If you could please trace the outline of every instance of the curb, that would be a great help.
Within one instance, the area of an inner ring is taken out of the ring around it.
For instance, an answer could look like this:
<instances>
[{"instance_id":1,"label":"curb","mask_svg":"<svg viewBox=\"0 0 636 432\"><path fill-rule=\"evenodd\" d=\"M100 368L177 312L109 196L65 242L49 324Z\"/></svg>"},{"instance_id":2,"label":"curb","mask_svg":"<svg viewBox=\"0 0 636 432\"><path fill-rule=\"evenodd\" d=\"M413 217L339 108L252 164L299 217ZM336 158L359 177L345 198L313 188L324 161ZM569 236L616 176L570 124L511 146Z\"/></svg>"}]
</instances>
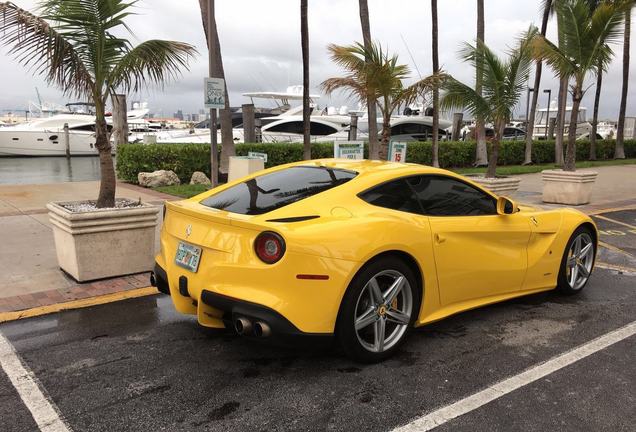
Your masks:
<instances>
[{"instance_id":1,"label":"curb","mask_svg":"<svg viewBox=\"0 0 636 432\"><path fill-rule=\"evenodd\" d=\"M50 314L63 311L84 308L92 306L115 302L123 300L159 294L155 287L145 287L98 296L75 300L27 309L18 311L6 312L0 313L0 323L8 322Z\"/></svg>"}]
</instances>

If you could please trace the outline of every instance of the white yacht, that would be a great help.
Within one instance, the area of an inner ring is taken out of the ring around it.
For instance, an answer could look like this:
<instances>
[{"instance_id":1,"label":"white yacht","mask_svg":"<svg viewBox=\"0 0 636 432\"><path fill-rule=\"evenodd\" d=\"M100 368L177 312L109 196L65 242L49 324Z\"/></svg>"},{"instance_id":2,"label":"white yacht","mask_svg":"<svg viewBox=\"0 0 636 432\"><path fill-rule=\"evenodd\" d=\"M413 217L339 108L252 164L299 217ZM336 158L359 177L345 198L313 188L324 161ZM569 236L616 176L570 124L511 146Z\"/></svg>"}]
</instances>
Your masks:
<instances>
[{"instance_id":1,"label":"white yacht","mask_svg":"<svg viewBox=\"0 0 636 432\"><path fill-rule=\"evenodd\" d=\"M95 147L95 116L88 114L80 114L66 113L43 118L39 118L20 124L0 128L0 156L64 156L66 152L64 137L64 124L68 124L70 153L72 156L97 155L98 153ZM148 109L142 105L128 111L129 127L133 128L136 122L144 123L143 117L148 113ZM110 116L107 120L109 130L112 129Z\"/></svg>"},{"instance_id":2,"label":"white yacht","mask_svg":"<svg viewBox=\"0 0 636 432\"><path fill-rule=\"evenodd\" d=\"M544 139L548 136L550 119L556 118L558 109L558 105L556 100L553 100L550 104L550 108L545 108L537 109L535 119L533 134L533 139ZM580 106L578 114L576 136L580 137L590 133L591 129L591 125L586 119L587 108ZM572 107L567 105L565 115L564 136L568 136L569 132L569 127Z\"/></svg>"}]
</instances>

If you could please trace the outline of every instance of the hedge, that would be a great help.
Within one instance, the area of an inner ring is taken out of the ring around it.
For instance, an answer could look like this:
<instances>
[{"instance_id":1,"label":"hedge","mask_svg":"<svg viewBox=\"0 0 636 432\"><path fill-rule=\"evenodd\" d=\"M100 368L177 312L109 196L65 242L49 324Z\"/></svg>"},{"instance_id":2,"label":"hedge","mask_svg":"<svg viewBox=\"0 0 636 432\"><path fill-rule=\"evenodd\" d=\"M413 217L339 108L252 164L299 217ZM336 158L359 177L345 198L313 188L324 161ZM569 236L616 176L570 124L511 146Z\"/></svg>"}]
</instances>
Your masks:
<instances>
[{"instance_id":1,"label":"hedge","mask_svg":"<svg viewBox=\"0 0 636 432\"><path fill-rule=\"evenodd\" d=\"M210 171L210 144L126 144L118 146L117 157L117 174L119 179L136 184L138 172L149 172L162 169L174 171L182 182L189 182L191 175L194 171L204 171L209 177ZM302 160L303 149L301 143L272 143L246 144L240 143L235 146L237 155L245 156L251 151L268 153L267 167ZM449 142L445 141L440 143L439 157L441 166L445 168L458 168L471 166L474 161L476 142ZM517 165L522 163L524 159L525 141L502 141L499 157L499 165ZM407 148L407 162L431 165L431 142L410 142ZM533 161L539 164L554 163L554 141L535 141L533 145ZM597 145L597 160L613 159L615 140L598 140ZM314 143L312 147L312 157L317 159L333 157L333 143ZM589 141L577 141L577 160L587 160L589 155ZM636 140L625 141L625 153L627 158L636 158ZM369 154L365 144L365 158Z\"/></svg>"}]
</instances>

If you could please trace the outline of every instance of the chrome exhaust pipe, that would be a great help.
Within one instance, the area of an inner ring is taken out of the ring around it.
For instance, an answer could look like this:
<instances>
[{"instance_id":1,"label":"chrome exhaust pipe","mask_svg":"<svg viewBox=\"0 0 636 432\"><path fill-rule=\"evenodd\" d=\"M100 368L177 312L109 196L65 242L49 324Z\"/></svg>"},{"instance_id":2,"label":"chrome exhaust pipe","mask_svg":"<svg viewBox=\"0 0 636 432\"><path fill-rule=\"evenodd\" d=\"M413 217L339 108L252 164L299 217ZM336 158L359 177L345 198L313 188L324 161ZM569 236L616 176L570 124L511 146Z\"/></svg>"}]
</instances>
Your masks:
<instances>
[{"instance_id":1,"label":"chrome exhaust pipe","mask_svg":"<svg viewBox=\"0 0 636 432\"><path fill-rule=\"evenodd\" d=\"M248 319L244 318L237 318L234 323L235 331L240 335L247 334L245 333L250 333L252 329L252 324Z\"/></svg>"},{"instance_id":2,"label":"chrome exhaust pipe","mask_svg":"<svg viewBox=\"0 0 636 432\"><path fill-rule=\"evenodd\" d=\"M259 321L254 324L254 335L257 337L267 337L271 335L271 329L270 327L267 323Z\"/></svg>"}]
</instances>

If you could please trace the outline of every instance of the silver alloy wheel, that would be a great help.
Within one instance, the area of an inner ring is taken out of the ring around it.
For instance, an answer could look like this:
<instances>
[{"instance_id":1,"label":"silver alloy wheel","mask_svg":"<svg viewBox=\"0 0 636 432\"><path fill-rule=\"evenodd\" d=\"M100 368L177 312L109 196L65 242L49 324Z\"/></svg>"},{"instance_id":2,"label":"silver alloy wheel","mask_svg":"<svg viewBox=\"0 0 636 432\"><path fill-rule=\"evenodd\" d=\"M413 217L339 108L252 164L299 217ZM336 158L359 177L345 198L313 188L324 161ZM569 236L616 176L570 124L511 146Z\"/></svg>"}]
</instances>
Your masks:
<instances>
[{"instance_id":1,"label":"silver alloy wheel","mask_svg":"<svg viewBox=\"0 0 636 432\"><path fill-rule=\"evenodd\" d=\"M369 280L361 291L356 304L354 325L358 340L365 349L371 352L381 353L389 349L399 342L406 331L410 323L413 305L413 297L410 285L406 277L397 270L385 270L378 273Z\"/></svg>"},{"instance_id":2,"label":"silver alloy wheel","mask_svg":"<svg viewBox=\"0 0 636 432\"><path fill-rule=\"evenodd\" d=\"M570 247L566 264L567 270L566 276L568 283L572 289L577 290L581 289L587 281L591 273L594 257L594 243L591 237L588 233L583 232L575 238Z\"/></svg>"}]
</instances>

